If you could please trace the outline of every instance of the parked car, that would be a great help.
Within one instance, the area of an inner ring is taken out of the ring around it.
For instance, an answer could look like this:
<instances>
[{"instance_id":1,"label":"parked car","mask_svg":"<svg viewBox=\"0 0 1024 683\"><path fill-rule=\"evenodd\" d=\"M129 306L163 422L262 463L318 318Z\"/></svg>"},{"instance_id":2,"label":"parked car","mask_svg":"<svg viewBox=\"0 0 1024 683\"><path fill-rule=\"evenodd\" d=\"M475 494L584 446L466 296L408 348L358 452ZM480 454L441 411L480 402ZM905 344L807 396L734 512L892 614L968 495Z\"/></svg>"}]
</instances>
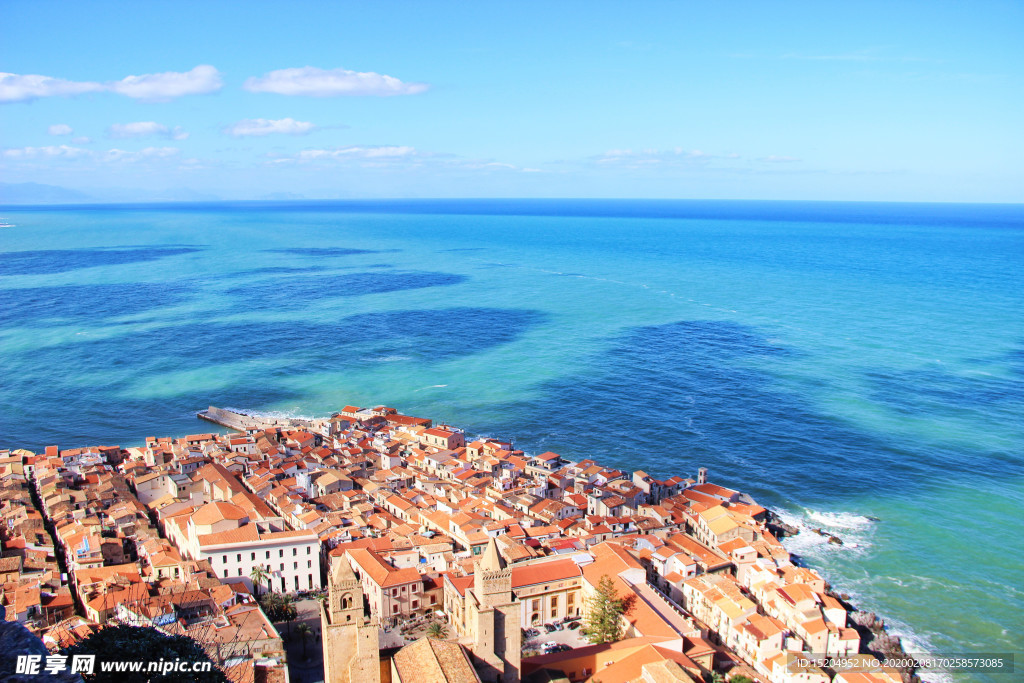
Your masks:
<instances>
[{"instance_id":1,"label":"parked car","mask_svg":"<svg viewBox=\"0 0 1024 683\"><path fill-rule=\"evenodd\" d=\"M544 624L543 627L547 633L551 633L558 629L552 624Z\"/></svg>"},{"instance_id":2,"label":"parked car","mask_svg":"<svg viewBox=\"0 0 1024 683\"><path fill-rule=\"evenodd\" d=\"M575 630L580 628L581 626L581 622L577 621L573 621L568 624L568 628L571 630Z\"/></svg>"},{"instance_id":3,"label":"parked car","mask_svg":"<svg viewBox=\"0 0 1024 683\"><path fill-rule=\"evenodd\" d=\"M554 629L559 631L564 630L564 625L561 623L554 623L553 625Z\"/></svg>"},{"instance_id":4,"label":"parked car","mask_svg":"<svg viewBox=\"0 0 1024 683\"><path fill-rule=\"evenodd\" d=\"M551 648L550 652L562 652L567 651L573 649L570 645L562 643L561 644L557 644L552 648Z\"/></svg>"},{"instance_id":5,"label":"parked car","mask_svg":"<svg viewBox=\"0 0 1024 683\"><path fill-rule=\"evenodd\" d=\"M537 629L533 628L528 628L524 630L524 634L528 639L533 638L539 635L541 633Z\"/></svg>"}]
</instances>

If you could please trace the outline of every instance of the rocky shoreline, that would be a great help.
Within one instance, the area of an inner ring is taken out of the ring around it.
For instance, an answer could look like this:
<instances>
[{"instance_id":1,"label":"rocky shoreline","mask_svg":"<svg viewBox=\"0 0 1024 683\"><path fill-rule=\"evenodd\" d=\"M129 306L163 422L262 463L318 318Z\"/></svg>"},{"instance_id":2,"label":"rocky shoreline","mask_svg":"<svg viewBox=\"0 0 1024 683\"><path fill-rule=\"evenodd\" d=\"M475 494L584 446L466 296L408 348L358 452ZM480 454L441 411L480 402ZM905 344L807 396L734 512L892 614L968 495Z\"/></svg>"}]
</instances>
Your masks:
<instances>
[{"instance_id":1,"label":"rocky shoreline","mask_svg":"<svg viewBox=\"0 0 1024 683\"><path fill-rule=\"evenodd\" d=\"M863 612L849 602L850 598L848 594L835 592L831 586L826 586L826 594L840 601L849 612L849 617L861 638L862 650L877 657L903 659L907 657L900 637L889 633L886 623L873 612ZM800 528L787 523L774 511L769 509L767 513L767 527L779 540L801 534ZM916 673L916 667L901 667L899 670L903 683L921 683L921 679ZM841 546L845 545L842 539L819 528L810 528L811 532L827 538L829 543ZM793 555L796 564L802 564L798 555ZM871 521L877 522L879 518L869 517Z\"/></svg>"},{"instance_id":2,"label":"rocky shoreline","mask_svg":"<svg viewBox=\"0 0 1024 683\"><path fill-rule=\"evenodd\" d=\"M903 647L901 637L888 633L888 628L884 621L874 613L861 611L849 604L847 600L849 596L845 594L835 594L829 591L831 595L842 601L849 609L849 617L861 637L862 646L867 652L880 658L907 659L908 657ZM903 683L921 683L921 679L916 673L916 667L898 667Z\"/></svg>"},{"instance_id":3,"label":"rocky shoreline","mask_svg":"<svg viewBox=\"0 0 1024 683\"><path fill-rule=\"evenodd\" d=\"M779 515L772 510L768 510L767 515L768 521L767 525L769 529L779 540L800 534L800 529L783 521ZM842 539L835 535L825 531L819 527L810 529L812 532L827 538L828 542L833 544L842 546L844 543Z\"/></svg>"}]
</instances>

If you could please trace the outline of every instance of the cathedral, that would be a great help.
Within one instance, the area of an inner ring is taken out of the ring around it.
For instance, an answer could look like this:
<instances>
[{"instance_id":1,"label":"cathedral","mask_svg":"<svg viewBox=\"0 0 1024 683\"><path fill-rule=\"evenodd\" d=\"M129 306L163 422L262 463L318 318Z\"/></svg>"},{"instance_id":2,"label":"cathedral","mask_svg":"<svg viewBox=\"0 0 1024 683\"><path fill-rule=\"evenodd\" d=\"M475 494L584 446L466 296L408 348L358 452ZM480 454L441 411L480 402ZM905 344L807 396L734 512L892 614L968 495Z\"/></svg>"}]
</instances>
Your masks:
<instances>
[{"instance_id":1,"label":"cathedral","mask_svg":"<svg viewBox=\"0 0 1024 683\"><path fill-rule=\"evenodd\" d=\"M366 617L361 583L345 558L335 558L331 570L328 600L321 607L325 683L386 683L427 679L434 672L447 675L447 680L473 680L488 683L513 683L520 679L521 639L520 607L512 591L511 573L492 538L481 557L476 560L472 587L467 590L459 631L466 635L459 643L423 638L383 657L379 647L379 623L375 616Z\"/></svg>"},{"instance_id":2,"label":"cathedral","mask_svg":"<svg viewBox=\"0 0 1024 683\"><path fill-rule=\"evenodd\" d=\"M463 614L465 620L464 630L472 639L472 652L475 665L483 681L496 681L508 683L519 680L521 652L521 609L512 592L511 570L500 555L493 537L475 567L473 587L467 592Z\"/></svg>"},{"instance_id":3,"label":"cathedral","mask_svg":"<svg viewBox=\"0 0 1024 683\"><path fill-rule=\"evenodd\" d=\"M321 627L323 650L325 683L382 683L382 664L379 652L379 626L376 618L369 618L364 615L363 591L360 583L345 558L337 558L331 569L328 600L321 604Z\"/></svg>"}]
</instances>

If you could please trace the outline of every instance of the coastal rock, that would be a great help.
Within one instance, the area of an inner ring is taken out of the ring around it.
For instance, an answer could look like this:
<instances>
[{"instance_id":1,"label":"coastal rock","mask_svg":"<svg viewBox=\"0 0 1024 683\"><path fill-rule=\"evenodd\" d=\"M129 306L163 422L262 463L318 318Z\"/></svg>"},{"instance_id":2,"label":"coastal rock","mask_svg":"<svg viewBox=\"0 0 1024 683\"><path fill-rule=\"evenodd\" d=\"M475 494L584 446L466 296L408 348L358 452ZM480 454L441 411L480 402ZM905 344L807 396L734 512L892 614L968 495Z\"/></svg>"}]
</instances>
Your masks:
<instances>
[{"instance_id":1,"label":"coastal rock","mask_svg":"<svg viewBox=\"0 0 1024 683\"><path fill-rule=\"evenodd\" d=\"M839 537L824 530L820 528L813 528L812 531L817 534L827 539L828 543L839 545L841 546L845 544L843 542Z\"/></svg>"},{"instance_id":2,"label":"coastal rock","mask_svg":"<svg viewBox=\"0 0 1024 683\"><path fill-rule=\"evenodd\" d=\"M858 611L852 612L849 616L850 620L856 625L872 631L880 631L884 626L883 622L879 620L874 612L868 612Z\"/></svg>"},{"instance_id":3,"label":"coastal rock","mask_svg":"<svg viewBox=\"0 0 1024 683\"><path fill-rule=\"evenodd\" d=\"M874 638L869 647L873 650L879 653L888 655L897 654L903 654L901 639L897 636L890 635L886 633L879 633Z\"/></svg>"},{"instance_id":4,"label":"coastal rock","mask_svg":"<svg viewBox=\"0 0 1024 683\"><path fill-rule=\"evenodd\" d=\"M858 611L856 607L850 603L851 597L848 593L837 593L828 585L826 592L826 594L839 601L851 616Z\"/></svg>"},{"instance_id":5,"label":"coastal rock","mask_svg":"<svg viewBox=\"0 0 1024 683\"><path fill-rule=\"evenodd\" d=\"M768 524L769 529L777 539L782 539L798 535L801 532L799 528L784 523Z\"/></svg>"},{"instance_id":6,"label":"coastal rock","mask_svg":"<svg viewBox=\"0 0 1024 683\"><path fill-rule=\"evenodd\" d=\"M801 532L799 528L783 521L779 515L770 509L767 513L767 525L772 534L779 539L798 535Z\"/></svg>"}]
</instances>

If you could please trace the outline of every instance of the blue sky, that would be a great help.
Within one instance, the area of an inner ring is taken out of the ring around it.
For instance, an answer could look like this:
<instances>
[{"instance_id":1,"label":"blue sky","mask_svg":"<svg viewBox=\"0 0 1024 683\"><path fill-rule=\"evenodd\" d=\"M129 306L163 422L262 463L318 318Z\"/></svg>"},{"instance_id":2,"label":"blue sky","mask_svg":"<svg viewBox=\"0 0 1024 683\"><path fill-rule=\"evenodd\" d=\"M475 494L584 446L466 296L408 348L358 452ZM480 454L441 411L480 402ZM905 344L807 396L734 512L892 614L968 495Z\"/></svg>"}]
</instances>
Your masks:
<instances>
[{"instance_id":1,"label":"blue sky","mask_svg":"<svg viewBox=\"0 0 1024 683\"><path fill-rule=\"evenodd\" d=\"M1 1L0 88L0 182L61 185L103 199L204 196L244 199L272 197L631 197L1024 202L1024 4L1017 2L629 2L245 2L44 2Z\"/></svg>"}]
</instances>

